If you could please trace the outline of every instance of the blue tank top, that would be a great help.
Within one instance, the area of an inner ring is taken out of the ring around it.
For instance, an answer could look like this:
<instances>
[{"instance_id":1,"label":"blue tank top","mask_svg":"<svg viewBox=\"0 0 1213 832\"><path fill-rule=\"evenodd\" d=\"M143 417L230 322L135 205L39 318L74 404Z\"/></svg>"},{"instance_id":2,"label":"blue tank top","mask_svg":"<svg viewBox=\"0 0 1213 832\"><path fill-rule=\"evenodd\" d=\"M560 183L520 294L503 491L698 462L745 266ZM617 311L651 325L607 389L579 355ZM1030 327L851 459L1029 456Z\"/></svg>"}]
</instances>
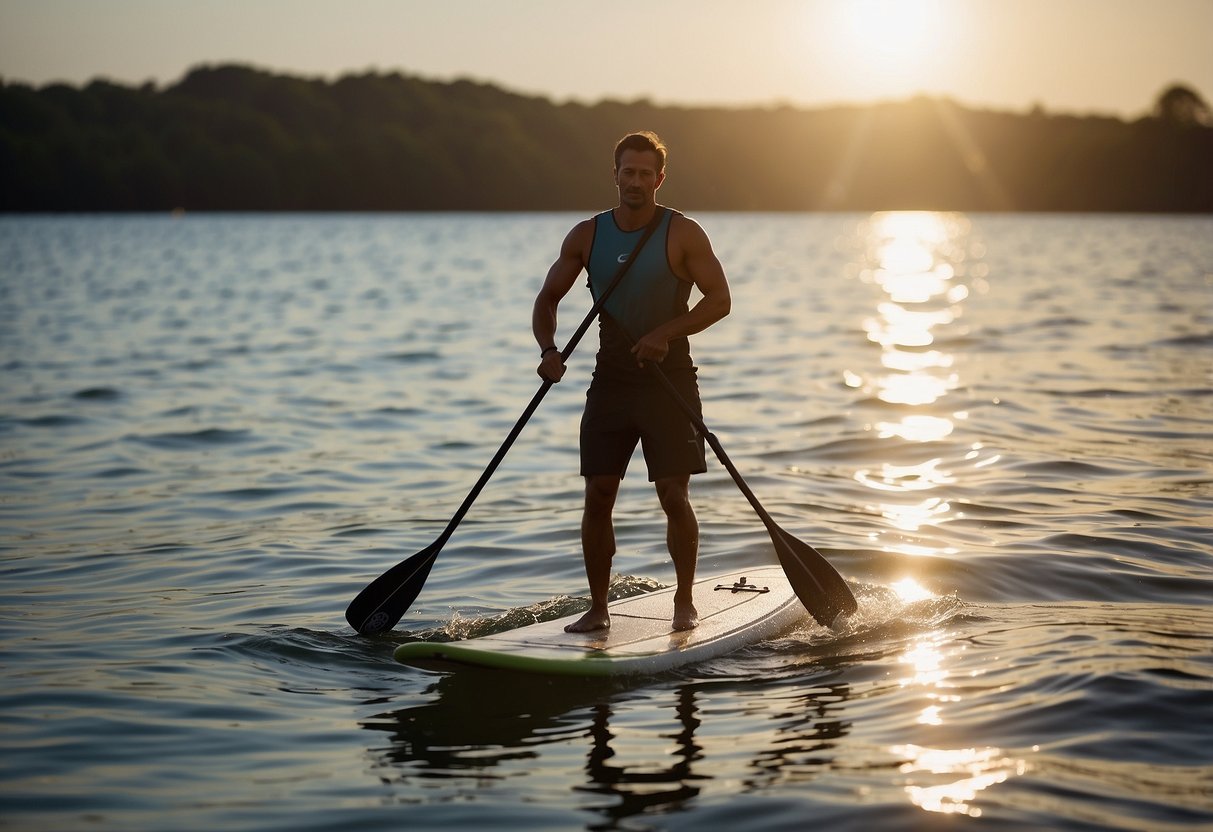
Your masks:
<instances>
[{"instance_id":1,"label":"blue tank top","mask_svg":"<svg viewBox=\"0 0 1213 832\"><path fill-rule=\"evenodd\" d=\"M604 305L604 314L600 316L600 348L597 361L598 370L639 378L650 378L651 374L636 367L635 357L630 354L632 341L687 311L691 285L674 274L668 259L668 236L671 220L676 211L664 208L664 215L655 231ZM589 289L596 300L606 289L643 234L644 228L625 232L618 227L611 210L596 214L594 236L587 266ZM691 366L688 339L684 337L670 341L670 353L662 364L663 368L674 369Z\"/></svg>"}]
</instances>

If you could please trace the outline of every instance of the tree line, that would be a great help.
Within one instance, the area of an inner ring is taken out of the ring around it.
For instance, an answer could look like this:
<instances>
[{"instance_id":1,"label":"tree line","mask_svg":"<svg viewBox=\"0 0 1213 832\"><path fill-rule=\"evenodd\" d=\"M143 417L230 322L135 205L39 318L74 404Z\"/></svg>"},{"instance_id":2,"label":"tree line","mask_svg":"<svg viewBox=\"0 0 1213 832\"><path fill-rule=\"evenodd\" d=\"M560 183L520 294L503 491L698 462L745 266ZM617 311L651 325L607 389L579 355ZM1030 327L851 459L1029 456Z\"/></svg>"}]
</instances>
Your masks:
<instances>
[{"instance_id":1,"label":"tree line","mask_svg":"<svg viewBox=\"0 0 1213 832\"><path fill-rule=\"evenodd\" d=\"M1179 84L1162 91L1151 115L1132 121L1109 117L987 111L927 97L883 104L809 109L781 106L734 108L659 106L645 100L558 103L467 80L438 82L396 73L351 74L331 81L282 75L242 65L198 66L173 85L126 86L98 79L83 86L0 84L0 210L8 212L224 210L235 211L591 210L612 200L610 151L616 138L633 129L655 129L670 145L669 177L661 201L693 211L885 210L1213 212L1213 121L1200 94Z\"/></svg>"}]
</instances>

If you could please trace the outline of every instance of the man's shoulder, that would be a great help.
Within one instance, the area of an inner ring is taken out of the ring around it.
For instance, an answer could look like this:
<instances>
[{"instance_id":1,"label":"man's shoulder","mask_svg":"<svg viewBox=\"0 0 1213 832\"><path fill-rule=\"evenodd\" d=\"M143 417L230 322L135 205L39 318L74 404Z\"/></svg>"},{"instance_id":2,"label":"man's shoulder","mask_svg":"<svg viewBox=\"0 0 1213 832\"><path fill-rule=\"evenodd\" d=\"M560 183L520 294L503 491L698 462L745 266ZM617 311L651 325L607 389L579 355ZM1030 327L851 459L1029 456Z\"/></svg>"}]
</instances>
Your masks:
<instances>
[{"instance_id":1,"label":"man's shoulder","mask_svg":"<svg viewBox=\"0 0 1213 832\"><path fill-rule=\"evenodd\" d=\"M583 263L588 261L589 252L593 242L596 225L596 217L591 217L576 223L566 236L562 248L562 253L577 256Z\"/></svg>"},{"instance_id":2,"label":"man's shoulder","mask_svg":"<svg viewBox=\"0 0 1213 832\"><path fill-rule=\"evenodd\" d=\"M699 242L707 240L707 236L701 225L694 219L680 212L672 210L673 214L670 220L670 235L677 242Z\"/></svg>"},{"instance_id":3,"label":"man's shoulder","mask_svg":"<svg viewBox=\"0 0 1213 832\"><path fill-rule=\"evenodd\" d=\"M575 224L568 234L569 238L592 238L597 224L597 216L584 219Z\"/></svg>"}]
</instances>

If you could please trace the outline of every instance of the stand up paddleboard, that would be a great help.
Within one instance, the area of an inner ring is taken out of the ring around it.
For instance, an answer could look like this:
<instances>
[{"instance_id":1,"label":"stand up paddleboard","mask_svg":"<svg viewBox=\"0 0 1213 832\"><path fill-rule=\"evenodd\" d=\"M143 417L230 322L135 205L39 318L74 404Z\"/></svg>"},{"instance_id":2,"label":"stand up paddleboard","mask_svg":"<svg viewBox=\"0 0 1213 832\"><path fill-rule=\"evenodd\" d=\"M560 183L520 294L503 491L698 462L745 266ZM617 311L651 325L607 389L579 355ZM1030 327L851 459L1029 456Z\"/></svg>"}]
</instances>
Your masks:
<instances>
[{"instance_id":1,"label":"stand up paddleboard","mask_svg":"<svg viewBox=\"0 0 1213 832\"><path fill-rule=\"evenodd\" d=\"M780 567L756 567L704 579L695 583L692 596L699 615L699 627L685 631L671 630L674 587L610 603L611 628L587 633L565 633L564 626L580 618L579 614L484 637L446 643L412 642L399 645L394 654L397 661L430 669L464 665L558 675L595 676L653 673L716 657L778 634L808 615Z\"/></svg>"}]
</instances>

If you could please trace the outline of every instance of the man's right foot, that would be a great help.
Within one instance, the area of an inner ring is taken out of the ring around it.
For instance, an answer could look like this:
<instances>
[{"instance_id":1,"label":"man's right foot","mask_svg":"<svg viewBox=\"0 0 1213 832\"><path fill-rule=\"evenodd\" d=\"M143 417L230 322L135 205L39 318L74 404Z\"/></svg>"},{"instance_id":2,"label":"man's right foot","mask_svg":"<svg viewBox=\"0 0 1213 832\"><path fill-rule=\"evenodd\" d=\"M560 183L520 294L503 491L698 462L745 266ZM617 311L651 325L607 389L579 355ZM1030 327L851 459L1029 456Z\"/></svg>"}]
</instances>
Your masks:
<instances>
[{"instance_id":1,"label":"man's right foot","mask_svg":"<svg viewBox=\"0 0 1213 832\"><path fill-rule=\"evenodd\" d=\"M565 626L564 631L569 633L590 632L609 629L611 623L609 613L592 609L575 622Z\"/></svg>"}]
</instances>

